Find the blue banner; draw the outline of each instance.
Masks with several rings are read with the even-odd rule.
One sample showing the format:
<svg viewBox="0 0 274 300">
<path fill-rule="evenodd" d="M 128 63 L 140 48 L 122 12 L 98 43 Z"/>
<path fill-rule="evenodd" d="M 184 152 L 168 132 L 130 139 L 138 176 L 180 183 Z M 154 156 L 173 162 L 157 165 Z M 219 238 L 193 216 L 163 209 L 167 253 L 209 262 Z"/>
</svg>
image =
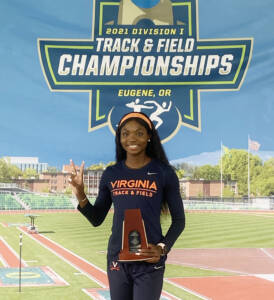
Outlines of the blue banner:
<svg viewBox="0 0 274 300">
<path fill-rule="evenodd" d="M 131 111 L 142 111 L 149 116 L 158 130 L 170 160 L 219 149 L 220 140 L 230 147 L 245 148 L 248 133 L 260 142 L 264 150 L 274 150 L 272 117 L 274 112 L 271 98 L 274 84 L 273 61 L 274 44 L 270 31 L 274 21 L 269 13 L 273 8 L 273 3 L 269 1 L 259 5 L 246 0 L 225 2 L 215 0 L 208 3 L 196 0 L 167 0 L 161 1 L 127 0 L 61 1 L 55 2 L 47 0 L 42 4 L 32 0 L 25 1 L 24 5 L 18 0 L 13 0 L 0 3 L 3 36 L 0 51 L 2 96 L 0 156 L 36 156 L 52 165 L 60 166 L 72 158 L 90 163 L 114 160 L 114 148 L 113 135 L 121 115 Z M 15 17 L 18 25 L 13 24 Z"/>
</svg>

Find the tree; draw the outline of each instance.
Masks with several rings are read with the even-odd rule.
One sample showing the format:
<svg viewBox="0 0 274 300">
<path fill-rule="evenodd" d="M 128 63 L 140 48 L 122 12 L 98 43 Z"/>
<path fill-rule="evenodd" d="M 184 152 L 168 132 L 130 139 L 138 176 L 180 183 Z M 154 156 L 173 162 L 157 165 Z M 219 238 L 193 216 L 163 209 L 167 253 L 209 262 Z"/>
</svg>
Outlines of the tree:
<svg viewBox="0 0 274 300">
<path fill-rule="evenodd" d="M 23 178 L 28 179 L 38 178 L 38 174 L 36 170 L 31 168 L 27 168 L 23 173 Z"/>
<path fill-rule="evenodd" d="M 218 165 L 214 166 L 208 164 L 200 167 L 196 167 L 194 172 L 193 177 L 195 179 L 214 180 L 219 180 L 220 178 L 220 168 Z"/>
<path fill-rule="evenodd" d="M 47 170 L 47 173 L 58 173 L 58 171 L 57 167 L 51 166 L 49 166 Z"/>
<path fill-rule="evenodd" d="M 184 170 L 182 169 L 175 169 L 176 174 L 179 179 L 183 178 L 184 176 Z"/>
<path fill-rule="evenodd" d="M 100 170 L 104 170 L 109 166 L 113 165 L 117 162 L 113 161 L 108 162 L 107 164 L 105 164 L 101 162 L 97 164 L 90 165 L 90 166 L 86 169 L 95 171 Z"/>
<path fill-rule="evenodd" d="M 4 159 L 2 159 L 4 158 L 0 159 L 0 181 L 3 182 L 9 182 L 10 179 L 8 175 L 9 171 L 8 173 L 8 165 Z"/>
<path fill-rule="evenodd" d="M 104 166 L 106 167 L 111 166 L 115 164 L 117 162 L 113 161 L 111 161 Z"/>
<path fill-rule="evenodd" d="M 228 187 L 224 187 L 223 193 L 223 197 L 226 198 L 231 198 L 235 196 L 234 192 Z"/>
<path fill-rule="evenodd" d="M 1 158 L 0 161 L 0 182 L 11 182 L 13 178 L 14 179 L 17 178 L 22 175 L 22 171 L 17 167 L 16 166 L 11 164 L 8 162 L 3 158 Z"/>
<path fill-rule="evenodd" d="M 20 175 L 21 177 L 23 173 L 17 166 L 13 165 L 10 165 L 8 166 L 9 170 L 9 175 L 11 179 L 16 179 L 20 177 Z"/>
<path fill-rule="evenodd" d="M 228 149 L 222 157 L 223 173 L 223 179 L 229 181 L 237 181 L 239 195 L 247 195 L 248 193 L 248 153 L 246 150 L 232 149 Z M 250 182 L 256 177 L 262 165 L 262 160 L 257 156 L 250 154 L 249 160 L 250 166 Z"/>
<path fill-rule="evenodd" d="M 88 168 L 86 169 L 95 171 L 98 170 L 104 170 L 106 166 L 101 162 L 98 164 L 94 164 L 88 167 Z"/>
<path fill-rule="evenodd" d="M 176 166 L 174 167 L 178 170 L 182 170 L 184 173 L 184 177 L 191 178 L 193 178 L 193 175 L 195 168 L 194 166 L 184 162 L 182 163 L 174 165 Z"/>
<path fill-rule="evenodd" d="M 252 194 L 260 196 L 274 196 L 274 158 L 272 158 L 264 162 L 264 166 L 257 167 L 256 171 L 257 171 L 251 183 L 251 190 Z"/>
</svg>

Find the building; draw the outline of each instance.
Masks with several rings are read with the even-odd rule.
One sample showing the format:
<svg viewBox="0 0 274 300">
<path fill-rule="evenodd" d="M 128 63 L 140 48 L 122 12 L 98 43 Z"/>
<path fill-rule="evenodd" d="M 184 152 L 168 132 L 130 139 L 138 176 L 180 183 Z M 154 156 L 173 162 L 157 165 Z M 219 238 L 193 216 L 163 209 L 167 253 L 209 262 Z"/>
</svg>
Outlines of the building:
<svg viewBox="0 0 274 300">
<path fill-rule="evenodd" d="M 39 180 L 43 180 L 48 182 L 48 191 L 54 193 L 63 193 L 70 189 L 69 179 L 70 177 L 70 173 L 56 172 L 54 173 L 43 173 L 39 175 Z"/>
<path fill-rule="evenodd" d="M 97 196 L 99 187 L 100 180 L 103 172 L 103 170 L 85 170 L 84 173 L 84 184 L 86 188 L 86 193 L 90 196 Z M 62 172 L 62 173 L 71 175 L 71 166 L 69 165 L 63 165 Z M 80 170 L 80 166 L 75 165 L 76 172 Z"/>
<path fill-rule="evenodd" d="M 213 181 L 205 180 L 190 180 L 182 179 L 178 182 L 180 182 L 180 189 L 182 196 L 183 194 L 186 199 L 189 199 L 193 197 L 202 197 L 200 198 L 209 197 L 221 197 L 221 194 L 227 186 L 236 196 L 238 194 L 237 185 L 238 184 L 234 181 L 230 182 L 225 182 L 218 180 L 211 180 Z"/>
<path fill-rule="evenodd" d="M 16 166 L 17 167 L 22 171 L 24 171 L 27 169 L 33 169 L 39 174 L 47 171 L 48 167 L 48 163 L 40 163 L 38 157 L 16 157 L 10 156 L 8 157 L 4 157 L 4 159 L 6 162 Z"/>
<path fill-rule="evenodd" d="M 99 185 L 103 171 L 104 170 L 86 170 L 84 176 L 84 183 L 87 188 L 87 194 L 91 196 L 97 196 L 99 188 Z"/>
<path fill-rule="evenodd" d="M 48 192 L 49 180 L 39 179 L 15 179 L 13 182 L 15 183 L 17 187 L 26 191 L 29 191 L 37 193 L 46 193 Z"/>
<path fill-rule="evenodd" d="M 19 179 L 14 181 L 19 187 L 35 192 L 40 192 L 63 193 L 71 189 L 69 181 L 71 174 L 71 165 L 64 165 L 61 172 L 41 172 L 42 168 L 47 168 L 47 164 L 39 163 L 37 157 L 30 158 L 10 157 L 10 163 L 19 164 L 21 169 L 32 168 L 36 169 L 39 174 L 39 178 L 25 179 Z M 185 199 L 190 199 L 194 197 L 204 198 L 207 197 L 220 197 L 225 188 L 229 188 L 236 196 L 238 193 L 237 186 L 237 182 L 233 181 L 228 183 L 218 180 L 214 181 L 204 180 L 195 180 L 179 179 L 181 193 Z M 84 179 L 85 191 L 88 196 L 96 197 L 98 193 L 100 181 L 104 170 L 88 170 L 84 170 Z M 80 166 L 75 166 L 76 170 L 80 170 Z"/>
<path fill-rule="evenodd" d="M 71 185 L 70 187 L 69 179 L 71 175 L 71 169 L 68 165 L 63 167 L 62 172 L 44 172 L 40 174 L 38 178 L 24 179 L 22 178 L 13 180 L 20 188 L 29 190 L 29 191 L 41 193 L 49 192 L 52 193 L 64 193 L 69 190 L 71 190 Z M 86 190 L 87 195 L 95 197 L 98 193 L 99 185 L 103 170 L 84 170 L 84 183 Z M 80 167 L 75 165 L 77 171 L 79 171 Z"/>
<path fill-rule="evenodd" d="M 71 173 L 72 169 L 71 165 L 63 165 L 62 169 L 62 173 Z M 77 171 L 79 171 L 80 170 L 80 166 L 75 165 L 76 172 Z"/>
</svg>

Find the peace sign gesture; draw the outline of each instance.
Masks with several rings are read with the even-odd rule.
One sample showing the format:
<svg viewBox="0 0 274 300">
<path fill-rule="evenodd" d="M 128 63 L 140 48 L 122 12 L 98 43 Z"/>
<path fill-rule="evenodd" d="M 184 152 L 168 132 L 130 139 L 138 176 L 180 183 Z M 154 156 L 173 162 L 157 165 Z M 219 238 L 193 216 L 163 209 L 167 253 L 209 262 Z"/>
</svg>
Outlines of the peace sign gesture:
<svg viewBox="0 0 274 300">
<path fill-rule="evenodd" d="M 87 198 L 86 197 L 84 190 L 84 182 L 83 178 L 84 168 L 84 160 L 81 164 L 79 171 L 77 171 L 74 163 L 71 159 L 70 161 L 71 171 L 71 175 L 69 179 L 70 184 L 72 188 L 72 190 L 79 202 L 79 203 L 84 202 L 82 201 Z"/>
</svg>

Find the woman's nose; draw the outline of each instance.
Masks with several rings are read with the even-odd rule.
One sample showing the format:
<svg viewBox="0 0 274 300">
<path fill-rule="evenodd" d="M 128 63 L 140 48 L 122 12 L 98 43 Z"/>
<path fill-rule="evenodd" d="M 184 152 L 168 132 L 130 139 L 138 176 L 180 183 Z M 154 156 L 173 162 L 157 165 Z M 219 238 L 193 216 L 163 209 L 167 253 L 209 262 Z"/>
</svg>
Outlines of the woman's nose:
<svg viewBox="0 0 274 300">
<path fill-rule="evenodd" d="M 134 133 L 130 133 L 128 137 L 128 140 L 131 141 L 136 141 L 136 135 Z"/>
</svg>

